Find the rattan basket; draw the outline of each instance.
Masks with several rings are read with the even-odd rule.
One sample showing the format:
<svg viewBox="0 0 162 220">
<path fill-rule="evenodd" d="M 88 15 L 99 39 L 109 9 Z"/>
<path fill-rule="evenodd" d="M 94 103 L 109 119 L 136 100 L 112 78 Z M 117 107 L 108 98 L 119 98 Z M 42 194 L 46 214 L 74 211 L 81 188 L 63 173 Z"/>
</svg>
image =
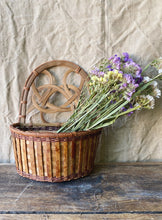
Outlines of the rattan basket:
<svg viewBox="0 0 162 220">
<path fill-rule="evenodd" d="M 26 81 L 21 98 L 19 116 L 19 122 L 11 125 L 10 126 L 15 157 L 16 167 L 17 171 L 21 176 L 38 181 L 57 182 L 67 181 L 88 175 L 92 170 L 94 165 L 94 161 L 99 140 L 101 129 L 89 131 L 62 133 L 58 133 L 54 132 L 61 126 L 61 123 L 49 123 L 45 120 L 44 115 L 46 113 L 50 114 L 58 112 L 62 112 L 73 111 L 80 95 L 81 90 L 85 81 L 88 80 L 88 75 L 81 67 L 72 62 L 61 60 L 54 60 L 43 64 L 36 68 L 30 75 Z M 53 85 L 53 77 L 49 71 L 49 69 L 58 66 L 64 66 L 68 68 L 63 77 L 63 84 L 60 86 Z M 39 110 L 42 122 L 40 126 L 35 124 L 30 125 L 26 123 L 26 114 L 34 108 Z M 56 92 L 62 93 L 67 100 L 64 105 L 58 106 L 50 103 L 49 98 Z M 67 77 L 72 71 L 81 76 L 81 79 L 79 87 L 72 85 L 68 85 L 66 81 Z M 35 79 L 41 74 L 44 74 L 49 77 L 50 83 L 43 86 L 36 87 Z M 32 105 L 27 112 L 28 95 L 30 88 L 32 88 Z"/>
</svg>

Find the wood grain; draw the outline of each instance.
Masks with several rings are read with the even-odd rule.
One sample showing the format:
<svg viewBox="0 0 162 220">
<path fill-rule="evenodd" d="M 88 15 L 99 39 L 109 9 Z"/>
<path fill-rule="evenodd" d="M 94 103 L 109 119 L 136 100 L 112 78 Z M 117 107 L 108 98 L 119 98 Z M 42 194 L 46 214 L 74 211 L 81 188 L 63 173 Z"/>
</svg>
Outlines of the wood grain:
<svg viewBox="0 0 162 220">
<path fill-rule="evenodd" d="M 28 158 L 29 169 L 29 173 L 35 176 L 36 176 L 36 170 L 35 157 L 34 142 L 32 141 L 27 141 L 26 144 L 28 145 L 27 149 L 28 153 L 27 151 L 28 156 L 27 160 Z"/>
<path fill-rule="evenodd" d="M 37 182 L 22 177 L 16 174 L 16 169 L 14 165 L 0 165 L 0 212 L 2 219 L 7 219 L 7 215 L 19 220 L 21 216 L 31 217 L 35 215 L 34 219 L 53 219 L 124 219 L 162 219 L 162 163 L 118 163 L 120 164 L 96 165 L 91 175 L 80 179 L 68 182 L 56 183 L 51 183 Z M 23 219 L 31 219 L 27 218 L 23 217 Z"/>
<path fill-rule="evenodd" d="M 34 143 L 35 156 L 36 160 L 36 164 L 37 170 L 36 168 L 37 174 L 41 177 L 45 176 L 44 175 L 43 163 L 42 148 L 42 143 L 38 141 Z"/>
<path fill-rule="evenodd" d="M 28 165 L 27 156 L 26 145 L 26 141 L 24 140 L 20 140 L 21 146 L 21 152 L 23 160 L 22 159 L 23 170 L 24 172 L 29 173 Z"/>
<path fill-rule="evenodd" d="M 162 219 L 162 215 L 158 214 L 135 214 L 104 214 L 106 215 L 100 214 L 95 214 L 97 215 L 91 214 L 71 214 L 67 215 L 53 214 L 29 214 L 31 215 L 23 214 L 5 214 L 0 216 L 0 220 L 86 220 L 84 219 L 93 220 L 134 220 L 160 220 Z"/>
<path fill-rule="evenodd" d="M 16 138 L 17 149 L 18 161 L 19 166 L 19 170 L 22 171 L 22 160 L 21 157 L 22 159 L 21 154 L 21 150 L 20 139 Z"/>
</svg>

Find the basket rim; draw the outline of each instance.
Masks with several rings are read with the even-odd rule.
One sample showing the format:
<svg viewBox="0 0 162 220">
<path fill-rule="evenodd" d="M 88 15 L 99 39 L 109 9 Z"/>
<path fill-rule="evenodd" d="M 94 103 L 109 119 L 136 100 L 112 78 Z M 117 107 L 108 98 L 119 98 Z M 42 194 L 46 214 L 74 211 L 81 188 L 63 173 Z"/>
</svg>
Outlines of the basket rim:
<svg viewBox="0 0 162 220">
<path fill-rule="evenodd" d="M 93 130 L 81 131 L 70 132 L 66 132 L 56 133 L 48 131 L 49 132 L 45 132 L 41 131 L 43 132 L 33 131 L 24 131 L 18 128 L 15 127 L 22 125 L 20 124 L 22 123 L 17 122 L 19 123 L 14 123 L 10 125 L 10 131 L 13 133 L 15 133 L 26 136 L 39 137 L 45 137 L 60 138 L 67 137 L 78 136 L 91 135 L 99 132 L 103 129 L 101 128 Z M 25 127 L 25 124 L 24 125 Z"/>
</svg>

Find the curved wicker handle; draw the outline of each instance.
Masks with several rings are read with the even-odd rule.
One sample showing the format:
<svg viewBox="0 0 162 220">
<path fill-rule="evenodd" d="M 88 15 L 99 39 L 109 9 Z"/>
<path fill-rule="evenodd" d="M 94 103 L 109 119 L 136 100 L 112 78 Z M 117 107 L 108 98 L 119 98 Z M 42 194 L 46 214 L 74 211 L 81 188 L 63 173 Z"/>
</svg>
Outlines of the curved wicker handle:
<svg viewBox="0 0 162 220">
<path fill-rule="evenodd" d="M 68 67 L 70 68 L 70 72 L 69 70 L 68 73 L 73 71 L 74 72 L 81 75 L 82 79 L 83 79 L 82 84 L 87 80 L 89 79 L 89 78 L 86 72 L 78 65 L 74 63 L 69 61 L 59 60 L 54 60 L 45 63 L 39 66 L 35 69 L 32 72 L 27 79 L 25 83 L 21 97 L 20 107 L 19 112 L 19 123 L 25 123 L 26 115 L 26 109 L 28 94 L 31 87 L 34 81 L 38 75 L 44 71 L 48 71 L 45 69 L 53 68 L 51 67 L 63 66 Z M 73 100 L 68 100 L 66 107 L 71 101 Z M 50 96 L 48 93 L 47 96 Z M 50 111 L 49 113 L 51 113 Z M 49 86 L 50 88 L 50 85 Z"/>
</svg>

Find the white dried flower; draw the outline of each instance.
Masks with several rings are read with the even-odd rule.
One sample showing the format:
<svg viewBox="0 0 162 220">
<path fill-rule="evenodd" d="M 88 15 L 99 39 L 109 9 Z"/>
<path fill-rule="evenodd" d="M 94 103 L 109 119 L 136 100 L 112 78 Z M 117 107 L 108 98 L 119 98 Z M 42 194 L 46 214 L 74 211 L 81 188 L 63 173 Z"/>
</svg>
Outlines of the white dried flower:
<svg viewBox="0 0 162 220">
<path fill-rule="evenodd" d="M 160 90 L 157 88 L 155 88 L 153 92 L 156 98 L 160 98 L 161 94 L 161 90 Z"/>
<path fill-rule="evenodd" d="M 151 101 L 154 99 L 153 96 L 149 95 L 146 95 L 146 98 Z"/>
<path fill-rule="evenodd" d="M 159 69 L 158 73 L 159 71 L 159 74 L 162 73 L 162 69 Z"/>
<path fill-rule="evenodd" d="M 158 83 L 155 81 L 153 81 L 149 84 L 152 85 L 155 89 L 157 87 Z"/>
<path fill-rule="evenodd" d="M 145 97 L 149 100 L 149 104 L 148 105 L 150 109 L 153 109 L 155 104 L 155 99 L 152 97 L 154 96 L 148 95 Z"/>
<path fill-rule="evenodd" d="M 137 110 L 141 110 L 141 105 L 137 102 L 134 106 L 134 107 L 138 107 Z"/>
<path fill-rule="evenodd" d="M 146 83 L 150 81 L 152 79 L 150 77 L 146 76 L 143 78 L 144 83 L 145 82 Z"/>
<path fill-rule="evenodd" d="M 139 95 L 140 99 L 145 99 L 147 97 L 144 95 L 140 95 L 140 97 Z"/>
</svg>

